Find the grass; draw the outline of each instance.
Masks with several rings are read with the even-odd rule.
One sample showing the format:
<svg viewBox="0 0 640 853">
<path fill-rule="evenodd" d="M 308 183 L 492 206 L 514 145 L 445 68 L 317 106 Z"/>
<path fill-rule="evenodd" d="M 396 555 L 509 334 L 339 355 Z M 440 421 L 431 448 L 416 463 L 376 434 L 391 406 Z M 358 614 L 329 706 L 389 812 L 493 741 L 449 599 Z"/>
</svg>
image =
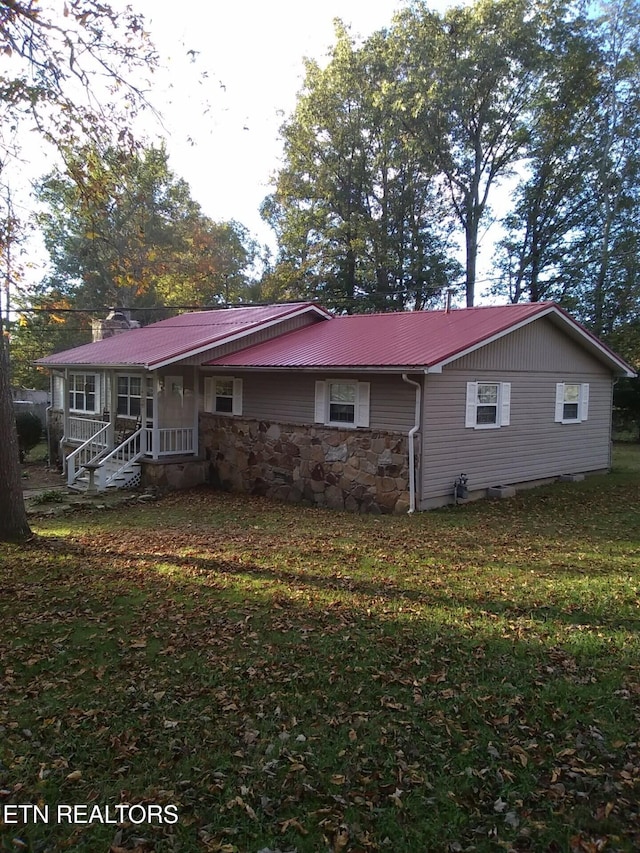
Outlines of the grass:
<svg viewBox="0 0 640 853">
<path fill-rule="evenodd" d="M 0 849 L 44 851 L 299 851 L 625 851 L 640 849 L 640 448 L 618 448 L 612 475 L 535 490 L 508 501 L 486 502 L 403 518 L 357 516 L 295 507 L 201 490 L 169 496 L 156 504 L 38 520 L 35 540 L 25 549 L 0 545 L 3 680 L 0 689 L 0 818 L 3 804 L 83 804 L 104 809 L 123 803 L 177 809 L 178 821 L 0 824 Z"/>
</svg>

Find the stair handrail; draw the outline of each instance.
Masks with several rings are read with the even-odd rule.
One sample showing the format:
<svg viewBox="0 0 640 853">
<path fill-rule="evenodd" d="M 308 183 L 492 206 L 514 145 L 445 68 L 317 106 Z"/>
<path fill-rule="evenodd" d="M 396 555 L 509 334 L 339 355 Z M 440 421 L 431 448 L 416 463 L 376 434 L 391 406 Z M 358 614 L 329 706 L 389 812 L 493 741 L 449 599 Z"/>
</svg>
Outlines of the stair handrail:
<svg viewBox="0 0 640 853">
<path fill-rule="evenodd" d="M 79 476 L 81 471 L 85 464 L 97 461 L 104 453 L 107 448 L 107 443 L 99 444 L 98 439 L 109 430 L 110 424 L 106 423 L 103 427 L 67 456 L 66 460 L 67 474 L 67 484 L 72 485 Z M 77 468 L 76 461 L 78 462 Z"/>
<path fill-rule="evenodd" d="M 146 451 L 146 446 L 143 450 L 142 434 L 146 438 L 146 427 L 141 427 L 133 433 L 105 456 L 100 458 L 100 464 L 96 472 L 97 476 L 97 485 L 100 490 L 104 489 L 124 471 L 128 465 L 133 464 L 144 455 Z M 118 468 L 107 475 L 106 464 L 114 458 L 121 463 Z M 127 451 L 127 447 L 133 444 L 135 449 L 135 443 L 137 438 L 141 438 L 138 449 L 129 455 Z"/>
</svg>

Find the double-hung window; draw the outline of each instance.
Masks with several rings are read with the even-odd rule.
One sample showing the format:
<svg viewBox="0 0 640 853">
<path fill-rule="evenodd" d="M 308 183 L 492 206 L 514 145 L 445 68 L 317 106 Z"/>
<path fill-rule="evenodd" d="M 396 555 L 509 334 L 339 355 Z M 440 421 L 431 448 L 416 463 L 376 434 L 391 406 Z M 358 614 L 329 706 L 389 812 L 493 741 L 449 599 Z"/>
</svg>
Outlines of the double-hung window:
<svg viewBox="0 0 640 853">
<path fill-rule="evenodd" d="M 504 427 L 510 425 L 511 382 L 467 382 L 466 395 L 466 410 L 465 427 L 477 429 L 488 429 Z"/>
<path fill-rule="evenodd" d="M 578 423 L 588 420 L 589 383 L 556 383 L 555 422 L 566 424 Z"/>
<path fill-rule="evenodd" d="M 227 377 L 206 377 L 204 381 L 204 405 L 205 411 L 220 414 L 242 416 L 243 383 L 241 378 Z"/>
<path fill-rule="evenodd" d="M 117 377 L 117 414 L 120 416 L 136 418 L 141 415 L 142 383 L 142 378 L 137 376 L 121 375 Z"/>
<path fill-rule="evenodd" d="M 99 403 L 98 399 L 97 378 L 96 374 L 82 373 L 70 373 L 68 379 L 68 399 L 70 411 L 88 414 L 94 414 L 98 411 Z"/>
<path fill-rule="evenodd" d="M 331 426 L 356 427 L 369 427 L 370 383 L 344 380 L 333 380 L 317 381 L 315 387 L 315 422 Z"/>
</svg>

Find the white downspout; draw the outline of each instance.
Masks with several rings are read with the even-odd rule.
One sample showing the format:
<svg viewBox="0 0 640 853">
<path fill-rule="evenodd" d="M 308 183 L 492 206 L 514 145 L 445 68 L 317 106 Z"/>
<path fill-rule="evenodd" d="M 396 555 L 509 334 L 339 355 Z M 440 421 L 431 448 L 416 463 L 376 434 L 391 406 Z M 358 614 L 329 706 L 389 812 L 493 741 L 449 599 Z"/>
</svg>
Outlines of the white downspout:
<svg viewBox="0 0 640 853">
<path fill-rule="evenodd" d="M 420 427 L 421 403 L 421 386 L 419 382 L 409 379 L 407 374 L 403 373 L 402 378 L 405 383 L 412 385 L 416 388 L 415 399 L 415 422 L 408 434 L 408 453 L 409 475 L 409 492 L 410 504 L 408 513 L 412 514 L 416 508 L 415 458 L 414 438 Z"/>
</svg>

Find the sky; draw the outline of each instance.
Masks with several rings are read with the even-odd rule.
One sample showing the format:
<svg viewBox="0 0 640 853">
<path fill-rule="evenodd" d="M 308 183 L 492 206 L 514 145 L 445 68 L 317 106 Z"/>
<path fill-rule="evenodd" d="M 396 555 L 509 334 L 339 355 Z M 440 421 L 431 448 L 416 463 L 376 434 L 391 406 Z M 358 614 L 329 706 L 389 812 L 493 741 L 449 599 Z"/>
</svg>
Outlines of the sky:
<svg viewBox="0 0 640 853">
<path fill-rule="evenodd" d="M 193 0 L 183 6 L 167 0 L 131 0 L 131 6 L 145 16 L 148 30 L 167 70 L 154 73 L 152 100 L 162 112 L 164 129 L 150 124 L 149 132 L 165 136 L 171 170 L 190 184 L 192 197 L 199 202 L 205 214 L 217 221 L 236 219 L 261 241 L 274 245 L 272 232 L 259 216 L 260 203 L 270 191 L 269 181 L 278 167 L 281 150 L 278 129 L 293 110 L 304 79 L 304 56 L 323 62 L 334 40 L 333 20 L 339 18 L 350 27 L 354 36 L 365 36 L 388 24 L 403 4 L 397 0 L 220 0 Z"/>
</svg>

